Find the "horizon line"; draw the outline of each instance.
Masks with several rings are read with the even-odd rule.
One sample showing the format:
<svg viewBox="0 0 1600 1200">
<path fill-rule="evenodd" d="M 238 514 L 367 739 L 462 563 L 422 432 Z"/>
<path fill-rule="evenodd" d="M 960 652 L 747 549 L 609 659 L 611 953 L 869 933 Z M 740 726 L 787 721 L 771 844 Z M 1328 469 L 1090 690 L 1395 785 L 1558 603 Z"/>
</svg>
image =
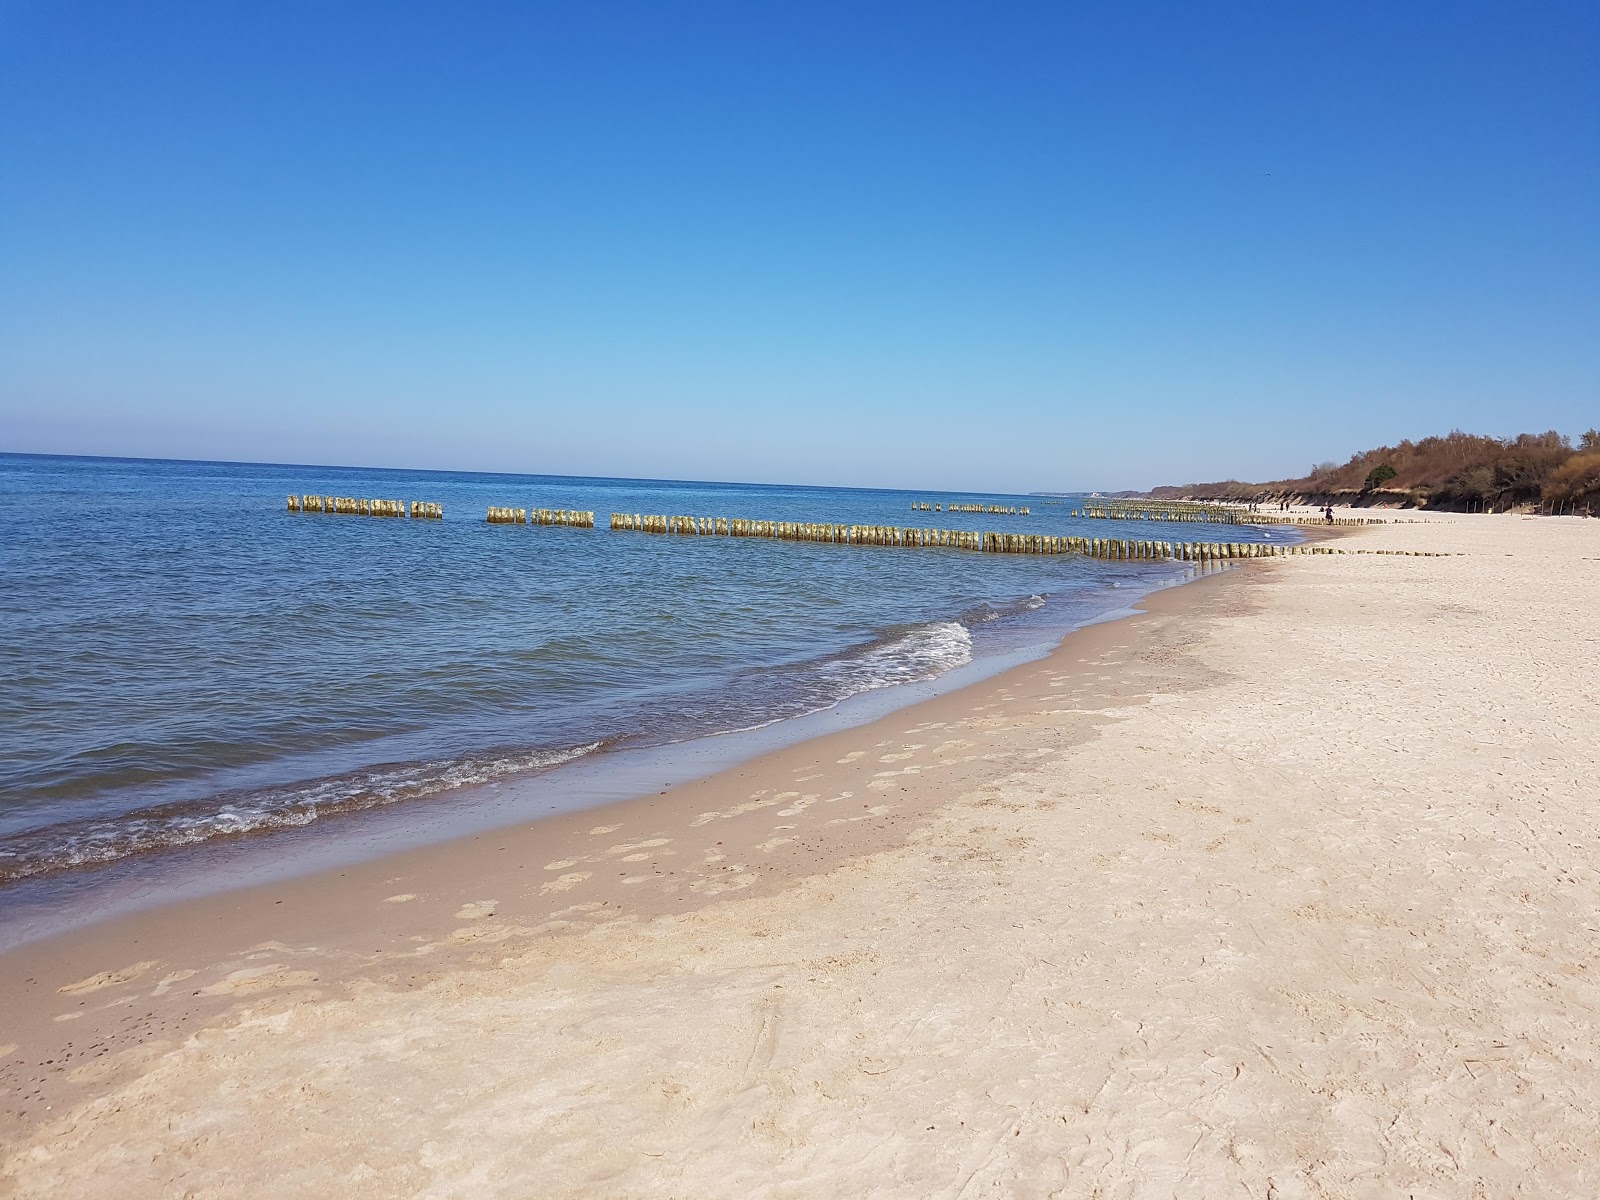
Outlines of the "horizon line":
<svg viewBox="0 0 1600 1200">
<path fill-rule="evenodd" d="M 519 472 L 466 469 L 378 466 L 357 464 L 277 462 L 269 461 L 116 455 L 80 454 L 3 450 L 0 457 L 59 459 L 81 461 L 337 470 L 446 475 L 477 475 L 510 478 L 532 478 L 725 487 L 768 487 L 836 491 L 855 491 L 897 493 L 916 493 L 1047 498 L 1080 496 L 1109 491 L 1136 491 L 1142 494 L 1149 489 L 1084 488 L 1056 491 L 1013 492 L 955 488 L 836 485 L 745 480 L 705 480 L 658 477 L 580 475 L 538 472 Z"/>
</svg>

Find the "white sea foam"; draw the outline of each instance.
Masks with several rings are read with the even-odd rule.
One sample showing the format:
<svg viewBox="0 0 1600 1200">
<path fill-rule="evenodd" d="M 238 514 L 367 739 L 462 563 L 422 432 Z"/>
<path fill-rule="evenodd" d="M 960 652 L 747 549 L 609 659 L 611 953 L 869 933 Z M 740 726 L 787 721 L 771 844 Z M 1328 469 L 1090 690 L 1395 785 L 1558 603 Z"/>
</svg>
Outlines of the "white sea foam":
<svg viewBox="0 0 1600 1200">
<path fill-rule="evenodd" d="M 972 660 L 972 637 L 967 628 L 959 622 L 939 622 L 910 629 L 891 640 L 876 644 L 856 653 L 838 658 L 820 668 L 818 673 L 837 700 L 869 690 L 937 677 Z"/>
<path fill-rule="evenodd" d="M 560 765 L 596 751 L 604 743 L 596 742 L 572 747 L 406 764 L 388 764 L 349 774 L 259 791 L 227 801 L 169 806 L 107 819 L 52 826 L 0 840 L 0 881 L 20 879 L 67 868 L 101 864 L 137 854 L 244 835 L 307 825 L 326 815 L 366 810 Z"/>
</svg>

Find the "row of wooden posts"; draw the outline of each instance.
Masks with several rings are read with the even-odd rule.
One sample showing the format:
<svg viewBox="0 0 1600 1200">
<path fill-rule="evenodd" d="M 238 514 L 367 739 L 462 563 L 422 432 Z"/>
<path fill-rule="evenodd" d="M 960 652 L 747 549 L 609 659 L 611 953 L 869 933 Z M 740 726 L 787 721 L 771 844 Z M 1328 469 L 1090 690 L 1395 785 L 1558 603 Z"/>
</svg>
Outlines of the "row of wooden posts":
<svg viewBox="0 0 1600 1200">
<path fill-rule="evenodd" d="M 750 537 L 836 544 L 964 549 L 988 553 L 1035 555 L 1077 554 L 1113 560 L 1174 560 L 1199 562 L 1329 552 L 1319 547 L 1267 543 L 1171 542 L 1163 541 L 997 533 L 869 525 L 746 520 L 716 517 L 612 513 L 610 530 L 697 537 Z"/>
<path fill-rule="evenodd" d="M 986 514 L 993 515 L 1032 515 L 1029 507 L 965 504 L 933 502 L 913 502 L 910 507 L 914 511 L 943 511 Z"/>
<path fill-rule="evenodd" d="M 1093 519 L 1142 520 L 1149 521 L 1269 525 L 1325 526 L 1330 523 L 1323 517 L 1268 511 L 1251 511 L 1245 508 L 1197 502 L 1162 501 L 1118 501 L 1094 503 L 1086 501 L 1072 516 Z M 1342 526 L 1364 526 L 1394 523 L 1391 519 L 1363 517 L 1336 517 L 1332 524 Z"/>
<path fill-rule="evenodd" d="M 1324 517 L 1320 517 L 1282 513 L 1241 513 L 1236 524 L 1318 526 L 1325 526 L 1331 523 Z M 1393 519 L 1345 517 L 1335 517 L 1331 524 L 1339 526 L 1363 526 L 1402 523 Z"/>
<path fill-rule="evenodd" d="M 412 501 L 408 503 L 399 500 L 339 497 L 304 494 L 287 496 L 287 512 L 338 514 L 401 518 L 408 516 L 417 519 L 443 519 L 442 505 L 434 502 Z"/>
<path fill-rule="evenodd" d="M 610 530 L 702 537 L 751 537 L 790 541 L 859 545 L 964 549 L 978 552 L 1031 555 L 1077 554 L 1111 560 L 1172 560 L 1204 563 L 1228 560 L 1310 554 L 1366 554 L 1437 557 L 1440 553 L 1261 543 L 1184 542 L 1000 533 L 871 525 L 770 521 L 730 518 L 611 513 Z M 306 495 L 288 497 L 288 511 L 431 519 L 442 519 L 442 505 L 434 502 L 381 500 Z M 595 528 L 594 511 L 489 507 L 488 522 Z"/>
<path fill-rule="evenodd" d="M 591 511 L 511 508 L 490 506 L 488 510 L 487 521 L 494 524 L 523 524 L 541 526 L 555 526 L 581 528 L 595 528 L 595 513 Z"/>
<path fill-rule="evenodd" d="M 1243 510 L 1226 506 L 1188 502 L 1138 501 L 1103 501 L 1099 502 L 1084 502 L 1072 516 L 1093 519 L 1105 519 L 1237 524 Z"/>
</svg>

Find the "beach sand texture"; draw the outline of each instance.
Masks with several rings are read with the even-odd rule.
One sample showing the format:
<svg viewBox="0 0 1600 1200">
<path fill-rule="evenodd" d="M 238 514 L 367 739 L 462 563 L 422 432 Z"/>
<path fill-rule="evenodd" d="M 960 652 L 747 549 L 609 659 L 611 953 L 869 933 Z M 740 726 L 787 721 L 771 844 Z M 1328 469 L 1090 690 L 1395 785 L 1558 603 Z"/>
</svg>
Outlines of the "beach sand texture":
<svg viewBox="0 0 1600 1200">
<path fill-rule="evenodd" d="M 677 809 L 591 818 L 590 852 L 534 863 L 522 888 L 550 916 L 525 919 L 503 876 L 433 899 L 448 936 L 416 933 L 404 968 L 355 971 L 290 940 L 219 965 L 149 938 L 41 998 L 56 1014 L 145 1007 L 223 987 L 233 1007 L 84 1067 L 75 1108 L 35 1114 L 10 1135 L 0 1189 L 21 1196 L 589 1196 L 1548 1197 L 1600 1195 L 1600 522 L 1488 516 L 1361 530 L 1341 546 L 1456 551 L 1460 557 L 1318 556 L 1255 564 L 1197 586 L 1187 607 L 1071 637 L 1051 659 L 827 741 L 827 761 L 806 771 L 781 754 Z M 416 872 L 365 893 L 374 924 L 422 914 L 431 882 Z M 689 909 L 630 902 L 669 867 Z"/>
</svg>

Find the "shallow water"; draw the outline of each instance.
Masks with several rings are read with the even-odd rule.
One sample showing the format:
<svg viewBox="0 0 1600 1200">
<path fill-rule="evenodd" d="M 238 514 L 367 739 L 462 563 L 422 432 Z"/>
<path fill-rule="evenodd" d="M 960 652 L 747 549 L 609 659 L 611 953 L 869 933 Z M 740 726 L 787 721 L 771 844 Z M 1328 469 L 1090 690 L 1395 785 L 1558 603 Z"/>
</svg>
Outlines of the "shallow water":
<svg viewBox="0 0 1600 1200">
<path fill-rule="evenodd" d="M 1108 563 L 1071 556 L 1046 558 L 612 533 L 603 528 L 611 511 L 1178 539 L 1254 540 L 1267 535 L 1251 528 L 1074 521 L 1070 506 L 1028 497 L 287 466 L 0 456 L 0 506 L 6 525 L 0 572 L 0 884 L 227 837 L 305 826 L 334 814 L 404 803 L 446 804 L 463 786 L 539 772 L 614 749 L 665 744 L 816 711 L 863 692 L 938 677 L 971 661 L 1045 643 L 1178 573 L 1172 564 Z M 284 512 L 287 492 L 443 502 L 443 522 Z M 597 530 L 488 526 L 486 505 L 596 510 Z M 911 512 L 914 499 L 1032 506 L 1032 517 Z"/>
</svg>

